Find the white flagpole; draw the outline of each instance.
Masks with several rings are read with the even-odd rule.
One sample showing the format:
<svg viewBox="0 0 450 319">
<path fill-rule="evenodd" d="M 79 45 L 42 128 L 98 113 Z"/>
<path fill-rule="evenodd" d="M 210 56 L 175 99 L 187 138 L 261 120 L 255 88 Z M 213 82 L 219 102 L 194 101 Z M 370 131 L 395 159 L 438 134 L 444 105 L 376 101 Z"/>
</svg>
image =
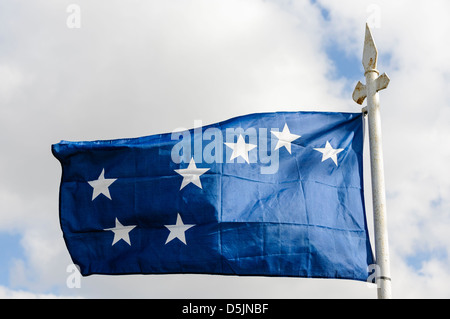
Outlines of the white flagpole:
<svg viewBox="0 0 450 319">
<path fill-rule="evenodd" d="M 366 25 L 366 31 L 363 56 L 363 65 L 365 70 L 366 84 L 358 83 L 353 94 L 354 101 L 361 105 L 366 97 L 367 99 L 367 108 L 364 108 L 368 115 L 371 167 L 373 208 L 375 235 L 376 260 L 378 272 L 376 275 L 376 282 L 378 286 L 378 299 L 391 299 L 391 281 L 387 226 L 386 213 L 386 202 L 384 172 L 381 132 L 381 127 L 379 97 L 378 91 L 387 88 L 390 80 L 386 73 L 380 76 L 376 68 L 378 52 L 368 25 Z"/>
</svg>

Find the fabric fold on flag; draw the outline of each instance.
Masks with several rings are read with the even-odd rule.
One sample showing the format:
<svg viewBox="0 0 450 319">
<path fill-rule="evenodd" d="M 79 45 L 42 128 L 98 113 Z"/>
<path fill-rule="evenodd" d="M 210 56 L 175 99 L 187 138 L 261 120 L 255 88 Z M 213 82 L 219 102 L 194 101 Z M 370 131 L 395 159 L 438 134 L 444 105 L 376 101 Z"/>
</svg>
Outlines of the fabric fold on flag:
<svg viewBox="0 0 450 319">
<path fill-rule="evenodd" d="M 82 275 L 101 274 L 177 274 L 181 273 L 352 279 L 366 282 L 369 267 L 374 261 L 366 222 L 363 181 L 363 118 L 361 113 L 313 112 L 278 112 L 246 115 L 194 129 L 137 138 L 78 142 L 62 141 L 52 146 L 52 152 L 62 165 L 59 205 L 61 227 L 66 245 L 74 263 L 79 266 Z"/>
</svg>

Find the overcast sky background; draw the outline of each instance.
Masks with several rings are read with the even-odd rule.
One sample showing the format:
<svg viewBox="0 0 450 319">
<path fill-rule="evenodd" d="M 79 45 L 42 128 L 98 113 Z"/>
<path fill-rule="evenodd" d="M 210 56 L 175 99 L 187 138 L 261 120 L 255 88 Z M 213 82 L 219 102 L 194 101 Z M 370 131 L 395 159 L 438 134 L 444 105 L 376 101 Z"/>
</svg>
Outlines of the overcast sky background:
<svg viewBox="0 0 450 319">
<path fill-rule="evenodd" d="M 393 296 L 397 298 L 450 298 L 450 101 L 450 18 L 450 2 L 445 0 L 420 1 L 292 0 L 133 0 L 129 1 L 95 0 L 62 1 L 58 0 L 2 0 L 0 7 L 0 298 L 40 297 L 233 298 L 376 298 L 376 289 L 355 281 L 196 275 L 138 276 L 93 276 L 81 278 L 81 288 L 69 289 L 66 284 L 70 260 L 59 225 L 58 196 L 61 168 L 49 148 L 61 140 L 92 140 L 142 136 L 171 131 L 179 127 L 193 127 L 195 119 L 209 124 L 247 113 L 281 111 L 332 111 L 359 112 L 361 108 L 351 100 L 351 94 L 358 80 L 365 81 L 361 61 L 366 20 L 370 23 L 380 53 L 378 69 L 389 74 L 391 81 L 389 88 L 381 92 L 382 119 Z M 67 8 L 74 2 L 81 10 L 81 28 L 69 28 Z M 366 199 L 369 212 L 368 221 L 372 228 L 369 169 L 366 160 Z"/>
</svg>

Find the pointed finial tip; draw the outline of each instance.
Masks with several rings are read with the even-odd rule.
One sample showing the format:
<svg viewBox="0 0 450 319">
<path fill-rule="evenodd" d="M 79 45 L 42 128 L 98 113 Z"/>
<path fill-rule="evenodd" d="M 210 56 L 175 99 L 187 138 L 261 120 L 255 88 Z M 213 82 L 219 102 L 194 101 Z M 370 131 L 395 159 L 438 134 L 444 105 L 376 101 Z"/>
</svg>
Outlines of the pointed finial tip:
<svg viewBox="0 0 450 319">
<path fill-rule="evenodd" d="M 377 66 L 377 60 L 378 52 L 371 32 L 368 23 L 366 23 L 366 32 L 364 45 L 363 60 L 363 65 L 366 71 L 371 70 L 375 70 Z"/>
<path fill-rule="evenodd" d="M 372 32 L 368 22 L 366 22 L 366 38 L 372 38 L 373 41 L 373 39 Z"/>
</svg>

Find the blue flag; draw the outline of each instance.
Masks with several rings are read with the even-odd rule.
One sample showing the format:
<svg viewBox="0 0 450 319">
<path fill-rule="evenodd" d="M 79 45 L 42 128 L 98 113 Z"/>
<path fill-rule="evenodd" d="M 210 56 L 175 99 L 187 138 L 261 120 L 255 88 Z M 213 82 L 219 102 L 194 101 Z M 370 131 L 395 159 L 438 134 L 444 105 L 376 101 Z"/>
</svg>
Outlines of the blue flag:
<svg viewBox="0 0 450 319">
<path fill-rule="evenodd" d="M 65 242 L 74 263 L 78 265 L 82 274 L 154 274 L 187 273 L 351 279 L 365 281 L 369 275 L 368 268 L 374 261 L 366 224 L 363 188 L 363 119 L 361 113 L 284 112 L 246 115 L 218 123 L 189 130 L 183 129 L 175 132 L 138 138 L 85 142 L 62 141 L 52 146 L 52 152 L 62 165 L 60 192 L 60 220 Z"/>
</svg>

